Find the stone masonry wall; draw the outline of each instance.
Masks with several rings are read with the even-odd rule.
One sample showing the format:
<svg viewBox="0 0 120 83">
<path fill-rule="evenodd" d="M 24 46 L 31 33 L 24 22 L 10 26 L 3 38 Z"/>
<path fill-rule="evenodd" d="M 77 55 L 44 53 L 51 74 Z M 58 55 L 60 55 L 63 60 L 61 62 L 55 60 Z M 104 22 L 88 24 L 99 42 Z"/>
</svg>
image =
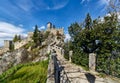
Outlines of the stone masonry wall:
<svg viewBox="0 0 120 83">
<path fill-rule="evenodd" d="M 19 41 L 14 43 L 14 49 L 18 49 L 28 43 L 28 39 L 25 39 L 23 40 L 19 42 Z"/>
<path fill-rule="evenodd" d="M 5 52 L 9 51 L 9 48 L 5 48 L 4 47 L 0 48 L 0 55 L 4 53 Z"/>
<path fill-rule="evenodd" d="M 62 28 L 58 29 L 54 28 L 56 29 L 53 28 L 51 29 L 46 30 L 49 31 L 55 35 L 57 34 L 57 32 L 58 30 L 60 34 L 63 35 L 64 33 L 64 29 Z"/>
</svg>

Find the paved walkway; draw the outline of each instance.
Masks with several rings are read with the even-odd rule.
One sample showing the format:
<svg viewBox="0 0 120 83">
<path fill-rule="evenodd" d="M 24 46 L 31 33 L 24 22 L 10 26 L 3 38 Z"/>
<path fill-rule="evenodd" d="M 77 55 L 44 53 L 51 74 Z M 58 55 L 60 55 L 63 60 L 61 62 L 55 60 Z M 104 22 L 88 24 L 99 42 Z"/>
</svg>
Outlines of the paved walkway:
<svg viewBox="0 0 120 83">
<path fill-rule="evenodd" d="M 57 58 L 61 66 L 64 67 L 61 73 L 61 83 L 120 83 L 120 81 L 112 80 L 112 79 L 108 77 L 104 78 L 101 78 L 99 77 L 97 72 L 92 72 L 86 71 L 83 69 L 82 68 L 82 67 L 76 65 L 69 62 L 70 61 L 65 60 L 63 56 L 58 52 L 56 52 L 57 54 Z"/>
</svg>

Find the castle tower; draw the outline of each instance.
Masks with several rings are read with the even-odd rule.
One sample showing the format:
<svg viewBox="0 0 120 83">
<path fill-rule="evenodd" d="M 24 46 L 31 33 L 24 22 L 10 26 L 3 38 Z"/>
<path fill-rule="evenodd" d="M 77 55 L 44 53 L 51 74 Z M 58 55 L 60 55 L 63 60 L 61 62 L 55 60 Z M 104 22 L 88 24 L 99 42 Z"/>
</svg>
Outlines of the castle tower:
<svg viewBox="0 0 120 83">
<path fill-rule="evenodd" d="M 53 23 L 49 22 L 47 24 L 47 28 L 49 31 L 52 27 L 52 24 Z"/>
<path fill-rule="evenodd" d="M 33 32 L 28 32 L 28 38 L 27 36 L 28 41 L 32 39 L 33 35 Z"/>
<path fill-rule="evenodd" d="M 9 51 L 10 45 L 12 45 L 12 41 L 8 40 L 4 40 L 4 48 L 8 49 Z"/>
</svg>

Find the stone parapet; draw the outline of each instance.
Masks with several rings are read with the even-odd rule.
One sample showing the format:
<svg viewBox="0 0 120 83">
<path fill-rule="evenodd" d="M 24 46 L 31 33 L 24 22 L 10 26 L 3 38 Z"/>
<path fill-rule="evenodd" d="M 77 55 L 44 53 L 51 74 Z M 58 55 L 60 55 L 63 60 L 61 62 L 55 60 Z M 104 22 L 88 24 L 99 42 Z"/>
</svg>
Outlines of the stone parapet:
<svg viewBox="0 0 120 83">
<path fill-rule="evenodd" d="M 55 68 L 54 70 L 55 66 L 54 68 L 54 55 L 52 53 L 50 56 L 48 68 L 47 81 L 46 83 L 55 83 L 54 72 Z"/>
</svg>

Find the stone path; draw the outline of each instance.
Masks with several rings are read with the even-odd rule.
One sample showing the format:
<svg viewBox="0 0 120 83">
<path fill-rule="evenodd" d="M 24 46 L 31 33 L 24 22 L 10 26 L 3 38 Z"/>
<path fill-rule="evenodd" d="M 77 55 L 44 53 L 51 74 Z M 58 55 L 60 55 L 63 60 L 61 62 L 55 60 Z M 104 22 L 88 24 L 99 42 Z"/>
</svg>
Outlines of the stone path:
<svg viewBox="0 0 120 83">
<path fill-rule="evenodd" d="M 56 52 L 57 54 L 57 58 L 60 64 L 61 67 L 62 65 L 63 69 L 61 73 L 61 82 L 59 83 L 120 83 L 120 81 L 114 80 L 112 80 L 112 79 L 108 77 L 104 78 L 101 78 L 99 77 L 97 72 L 94 72 L 86 71 L 79 66 L 76 65 L 69 62 L 70 61 L 65 60 L 63 56 L 58 52 Z"/>
</svg>

